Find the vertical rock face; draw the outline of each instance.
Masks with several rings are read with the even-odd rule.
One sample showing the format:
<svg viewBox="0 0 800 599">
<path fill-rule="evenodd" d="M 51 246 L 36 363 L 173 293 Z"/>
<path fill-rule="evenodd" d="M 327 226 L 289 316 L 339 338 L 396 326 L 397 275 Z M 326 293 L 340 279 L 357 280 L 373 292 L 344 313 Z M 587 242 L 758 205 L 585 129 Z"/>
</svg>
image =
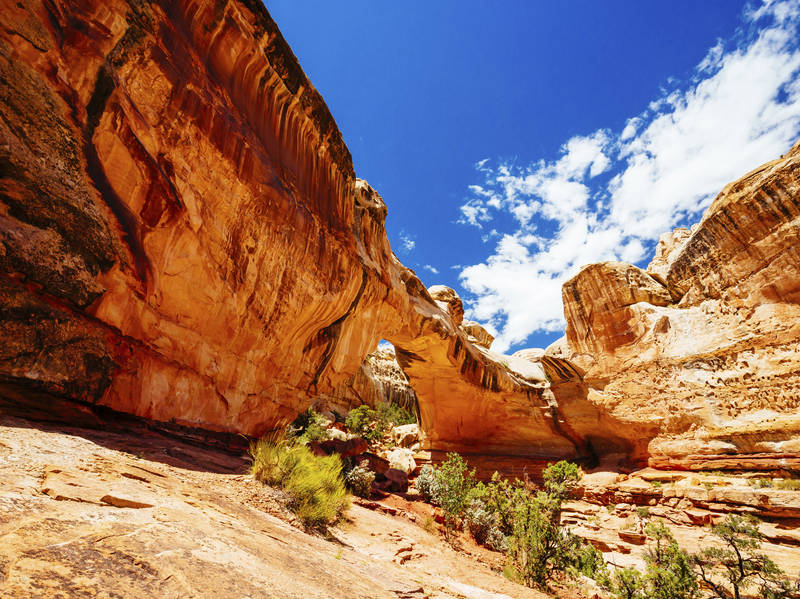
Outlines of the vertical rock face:
<svg viewBox="0 0 800 599">
<path fill-rule="evenodd" d="M 391 403 L 401 406 L 412 414 L 417 412 L 417 400 L 416 395 L 407 378 L 397 362 L 394 349 L 390 347 L 379 349 L 367 355 L 357 372 L 330 393 L 320 398 L 321 403 L 344 416 L 352 408 L 362 405 L 366 405 L 374 408 L 381 403 Z"/>
<path fill-rule="evenodd" d="M 352 312 L 387 292 L 380 275 L 368 271 L 368 243 L 383 232 L 384 207 L 379 199 L 359 193 L 348 152 L 329 113 L 260 2 L 140 2 L 113 1 L 74 3 L 28 1 L 2 4 L 0 43 L 0 335 L 0 380 L 5 388 L 22 387 L 97 403 L 157 419 L 171 419 L 257 434 L 294 414 L 320 389 L 332 388 L 355 370 L 376 339 L 375 327 L 352 328 Z"/>
<path fill-rule="evenodd" d="M 503 358 L 473 344 L 460 326 L 464 310 L 453 292 L 440 304 L 392 253 L 384 229 L 386 206 L 371 186 L 355 178 L 350 157 L 327 107 L 306 77 L 261 3 L 254 0 L 152 2 L 113 0 L 77 3 L 29 1 L 2 4 L 0 23 L 0 393 L 13 398 L 41 393 L 93 403 L 151 418 L 258 435 L 292 418 L 317 398 L 333 392 L 358 370 L 365 355 L 382 337 L 395 343 L 400 363 L 417 391 L 423 424 L 434 447 L 544 455 L 577 455 L 584 450 L 574 433 L 563 426 L 542 366 L 529 365 L 523 375 L 504 366 Z M 470 328 L 485 346 L 491 341 L 477 327 Z"/>
<path fill-rule="evenodd" d="M 652 465 L 714 468 L 716 464 L 747 467 L 780 468 L 786 459 L 800 456 L 800 237 L 800 143 L 785 156 L 763 166 L 724 188 L 701 220 L 691 231 L 679 230 L 664 240 L 648 273 L 627 265 L 605 263 L 588 267 L 563 286 L 568 346 L 567 357 L 586 369 L 585 379 L 590 386 L 589 396 L 599 408 L 630 424 L 651 429 L 646 452 Z"/>
</svg>

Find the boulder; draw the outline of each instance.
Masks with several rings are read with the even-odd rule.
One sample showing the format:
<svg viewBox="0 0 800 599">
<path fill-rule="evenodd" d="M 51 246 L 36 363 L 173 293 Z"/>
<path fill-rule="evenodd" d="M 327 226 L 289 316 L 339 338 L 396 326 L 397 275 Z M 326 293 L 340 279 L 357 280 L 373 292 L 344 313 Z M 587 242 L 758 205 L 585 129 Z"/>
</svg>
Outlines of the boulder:
<svg viewBox="0 0 800 599">
<path fill-rule="evenodd" d="M 313 452 L 318 455 L 331 455 L 335 453 L 343 457 L 352 457 L 359 456 L 367 451 L 367 443 L 363 438 L 355 437 L 344 441 L 337 439 L 330 439 L 323 441 L 310 443 L 309 445 Z"/>
<path fill-rule="evenodd" d="M 389 462 L 391 468 L 401 470 L 408 475 L 412 473 L 416 468 L 416 464 L 412 450 L 404 448 L 395 448 L 385 453 L 384 456 Z"/>
<path fill-rule="evenodd" d="M 419 426 L 415 423 L 405 425 L 395 426 L 392 431 L 392 439 L 401 447 L 409 447 L 415 444 L 419 439 Z"/>
</svg>

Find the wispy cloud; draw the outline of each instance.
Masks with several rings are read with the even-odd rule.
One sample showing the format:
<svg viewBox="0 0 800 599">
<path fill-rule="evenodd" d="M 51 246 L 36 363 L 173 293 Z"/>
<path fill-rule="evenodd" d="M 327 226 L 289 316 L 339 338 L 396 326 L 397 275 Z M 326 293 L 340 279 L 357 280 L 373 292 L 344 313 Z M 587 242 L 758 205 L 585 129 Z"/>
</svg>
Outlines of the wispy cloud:
<svg viewBox="0 0 800 599">
<path fill-rule="evenodd" d="M 401 250 L 403 253 L 407 253 L 414 249 L 416 242 L 411 234 L 410 235 L 403 230 L 399 234 L 401 245 Z"/>
<path fill-rule="evenodd" d="M 435 267 L 429 264 L 426 264 L 422 267 L 426 270 L 427 270 L 433 274 L 439 274 L 440 271 Z"/>
<path fill-rule="evenodd" d="M 658 236 L 686 219 L 696 219 L 726 183 L 786 151 L 800 134 L 800 0 L 771 0 L 743 14 L 743 28 L 731 40 L 718 40 L 698 65 L 689 81 L 671 80 L 671 88 L 653 100 L 641 114 L 631 116 L 620 133 L 604 129 L 566 140 L 556 160 L 536 162 L 523 168 L 483 160 L 475 166 L 482 180 L 469 188 L 470 194 L 461 209 L 460 222 L 481 228 L 484 242 L 493 237 L 485 232 L 488 226 L 500 240 L 484 262 L 462 268 L 459 280 L 471 295 L 468 299 L 470 317 L 493 324 L 500 333 L 493 346 L 501 350 L 522 342 L 534 331 L 556 332 L 564 328 L 561 294 L 562 283 L 586 263 L 615 259 L 641 264 Z M 511 215 L 516 227 L 505 231 L 491 222 L 500 211 Z"/>
</svg>

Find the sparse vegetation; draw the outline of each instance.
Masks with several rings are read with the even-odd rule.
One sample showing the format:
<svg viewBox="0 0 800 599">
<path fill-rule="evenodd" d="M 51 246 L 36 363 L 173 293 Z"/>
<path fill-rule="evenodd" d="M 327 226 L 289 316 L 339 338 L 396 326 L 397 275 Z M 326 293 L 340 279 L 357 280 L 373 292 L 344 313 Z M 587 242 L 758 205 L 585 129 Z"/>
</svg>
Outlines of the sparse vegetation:
<svg viewBox="0 0 800 599">
<path fill-rule="evenodd" d="M 751 487 L 758 488 L 769 488 L 773 487 L 773 482 L 771 478 L 760 477 L 756 478 L 749 478 L 748 483 Z"/>
<path fill-rule="evenodd" d="M 391 426 L 398 426 L 416 423 L 416 416 L 411 412 L 396 403 L 383 402 L 378 404 L 377 409 L 377 419 L 386 423 Z"/>
<path fill-rule="evenodd" d="M 790 478 L 788 479 L 781 479 L 775 482 L 774 486 L 776 489 L 789 490 L 800 490 L 800 479 L 794 479 Z"/>
<path fill-rule="evenodd" d="M 324 417 L 318 413 L 313 408 L 309 408 L 304 412 L 300 413 L 297 417 L 287 428 L 287 436 L 291 438 L 295 438 L 299 443 L 304 444 L 311 442 L 324 440 L 328 438 L 328 434 L 326 428 L 328 423 Z"/>
<path fill-rule="evenodd" d="M 360 406 L 351 410 L 345 420 L 345 425 L 351 433 L 362 437 L 370 443 L 375 443 L 381 440 L 392 427 L 416 422 L 415 416 L 403 407 L 393 403 L 383 402 L 377 405 L 377 409 L 373 409 L 366 405 Z"/>
<path fill-rule="evenodd" d="M 372 484 L 375 478 L 375 473 L 369 470 L 367 460 L 347 471 L 344 477 L 345 486 L 350 489 L 353 494 L 367 499 L 371 493 Z"/>
<path fill-rule="evenodd" d="M 250 454 L 253 460 L 250 471 L 254 478 L 267 484 L 279 487 L 285 490 L 291 498 L 289 506 L 303 523 L 310 527 L 323 528 L 339 519 L 349 505 L 348 495 L 342 475 L 342 465 L 338 456 L 319 457 L 314 455 L 307 446 L 295 440 L 276 435 L 259 440 L 251 445 Z"/>
<path fill-rule="evenodd" d="M 756 588 L 759 597 L 770 599 L 800 596 L 800 590 L 795 583 L 794 589 L 783 571 L 768 557 L 757 551 L 761 543 L 762 536 L 758 529 L 758 520 L 754 517 L 729 514 L 723 523 L 713 527 L 713 532 L 723 543 L 724 547 L 710 547 L 693 556 L 692 560 L 704 588 L 711 592 L 713 597 L 721 599 L 739 599 L 749 589 Z"/>
</svg>

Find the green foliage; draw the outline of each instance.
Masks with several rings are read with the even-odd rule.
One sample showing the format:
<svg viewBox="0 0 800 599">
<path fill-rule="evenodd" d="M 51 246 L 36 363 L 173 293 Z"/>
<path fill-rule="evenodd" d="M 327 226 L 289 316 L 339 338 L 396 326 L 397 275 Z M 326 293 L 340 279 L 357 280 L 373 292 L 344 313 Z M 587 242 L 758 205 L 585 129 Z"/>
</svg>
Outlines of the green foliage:
<svg viewBox="0 0 800 599">
<path fill-rule="evenodd" d="M 416 418 L 414 414 L 397 404 L 389 402 L 380 402 L 377 407 L 377 420 L 385 423 L 389 427 L 416 423 Z"/>
<path fill-rule="evenodd" d="M 415 416 L 397 404 L 384 402 L 378 404 L 376 411 L 365 405 L 355 408 L 350 411 L 345 421 L 345 425 L 350 432 L 363 438 L 372 443 L 380 441 L 393 426 L 409 424 L 416 422 Z"/>
<path fill-rule="evenodd" d="M 368 469 L 368 462 L 365 460 L 359 465 L 352 468 L 345 474 L 344 481 L 346 486 L 354 494 L 360 497 L 367 498 L 371 495 L 372 484 L 375 478 L 375 473 Z"/>
<path fill-rule="evenodd" d="M 311 442 L 324 440 L 328 438 L 328 434 L 326 428 L 328 423 L 324 417 L 318 413 L 312 407 L 300 414 L 289 426 L 287 432 L 288 436 L 296 438 L 299 443 L 304 444 Z"/>
<path fill-rule="evenodd" d="M 435 469 L 429 465 L 424 465 L 421 470 L 415 481 L 415 485 L 417 489 L 426 500 L 434 504 L 438 503 L 437 499 L 439 495 L 438 483 L 435 474 Z"/>
<path fill-rule="evenodd" d="M 575 464 L 563 460 L 554 464 L 550 464 L 543 472 L 544 487 L 547 493 L 562 500 L 571 497 L 582 475 L 580 468 Z"/>
<path fill-rule="evenodd" d="M 577 465 L 564 461 L 547 466 L 543 473 L 545 492 L 530 493 L 519 487 L 513 498 L 512 532 L 509 541 L 509 560 L 525 585 L 544 587 L 556 573 L 574 565 L 575 550 L 579 546 L 577 540 L 559 525 L 562 502 L 572 496 L 582 474 Z"/>
<path fill-rule="evenodd" d="M 669 529 L 661 522 L 650 522 L 644 531 L 655 540 L 655 544 L 651 547 L 645 557 L 647 565 L 646 575 L 647 589 L 647 597 L 654 599 L 692 599 L 698 596 L 699 589 L 696 577 L 693 571 L 691 559 L 687 553 L 680 549 Z"/>
<path fill-rule="evenodd" d="M 572 557 L 571 570 L 593 579 L 599 583 L 601 587 L 609 587 L 610 579 L 607 567 L 602 554 L 598 549 L 589 543 L 585 542 L 580 542 L 576 537 L 572 537 L 576 544 L 571 553 Z"/>
<path fill-rule="evenodd" d="M 290 507 L 298 517 L 308 526 L 321 528 L 336 521 L 349 506 L 348 494 L 341 475 L 342 465 L 338 456 L 316 457 L 305 445 L 277 436 L 260 439 L 249 447 L 252 460 L 250 471 L 254 478 L 268 484 L 282 488 L 291 496 Z"/>
<path fill-rule="evenodd" d="M 790 479 L 781 479 L 775 482 L 775 488 L 779 489 L 788 490 L 800 490 L 800 479 Z"/>
<path fill-rule="evenodd" d="M 436 494 L 433 498 L 437 504 L 441 506 L 445 513 L 445 523 L 448 528 L 453 528 L 466 509 L 470 491 L 475 484 L 475 471 L 469 471 L 468 466 L 464 459 L 457 453 L 448 453 L 444 462 L 434 470 Z"/>
<path fill-rule="evenodd" d="M 560 525 L 560 517 L 561 499 L 544 492 L 528 495 L 528 497 L 514 507 L 513 528 L 509 543 L 509 558 L 525 585 L 544 587 L 557 571 L 564 570 L 569 564 L 569 550 L 572 545 L 569 535 Z"/>
<path fill-rule="evenodd" d="M 367 405 L 362 405 L 351 410 L 346 418 L 345 423 L 346 428 L 353 434 L 366 437 L 371 428 L 371 424 L 376 420 L 377 416 L 376 412 Z"/>
<path fill-rule="evenodd" d="M 645 555 L 646 569 L 644 574 L 632 568 L 628 568 L 616 571 L 610 578 L 609 588 L 614 599 L 693 599 L 699 596 L 699 588 L 692 566 L 691 558 L 680 548 L 668 528 L 661 522 L 650 522 L 645 529 L 648 535 L 655 540 Z"/>
<path fill-rule="evenodd" d="M 629 567 L 615 571 L 611 579 L 610 589 L 613 599 L 646 599 L 645 588 L 645 583 L 642 574 L 634 568 Z"/>
<path fill-rule="evenodd" d="M 479 499 L 472 499 L 469 503 L 464 516 L 465 527 L 468 529 L 477 542 L 483 544 L 496 551 L 504 551 L 508 548 L 506 538 L 498 526 L 498 517 L 497 513 L 491 511 L 483 501 Z"/>
<path fill-rule="evenodd" d="M 713 534 L 721 540 L 724 546 L 707 548 L 699 554 L 693 556 L 693 562 L 704 587 L 719 599 L 738 598 L 749 589 L 756 588 L 759 596 L 772 599 L 783 597 L 797 597 L 796 590 L 792 589 L 788 579 L 781 569 L 768 557 L 756 551 L 761 545 L 762 536 L 758 529 L 759 522 L 755 517 L 729 514 L 722 523 L 713 527 Z"/>
<path fill-rule="evenodd" d="M 751 478 L 748 480 L 748 484 L 753 487 L 758 488 L 769 488 L 773 487 L 773 482 L 771 478 L 758 477 L 760 478 Z"/>
</svg>

